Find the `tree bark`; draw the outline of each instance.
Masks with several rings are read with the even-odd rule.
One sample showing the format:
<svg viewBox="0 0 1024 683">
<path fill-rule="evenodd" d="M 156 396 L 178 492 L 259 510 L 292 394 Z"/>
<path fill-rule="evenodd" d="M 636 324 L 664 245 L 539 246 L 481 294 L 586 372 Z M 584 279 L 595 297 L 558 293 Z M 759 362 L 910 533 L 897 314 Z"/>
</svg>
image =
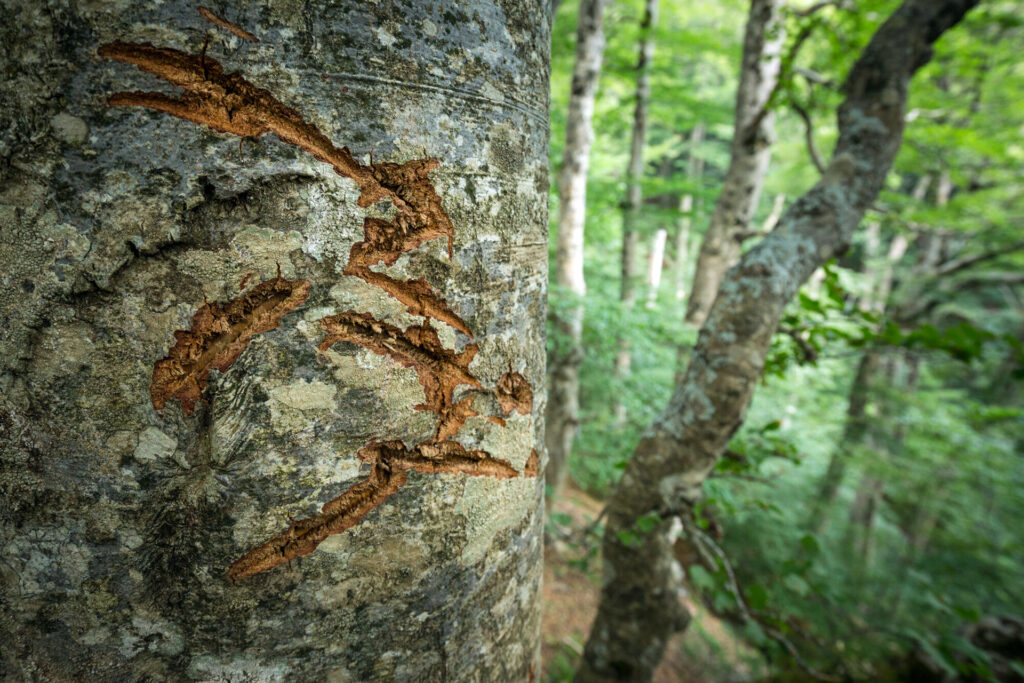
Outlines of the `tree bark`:
<svg viewBox="0 0 1024 683">
<path fill-rule="evenodd" d="M 5 265 L 0 305 L 0 676 L 7 680 L 527 680 L 538 667 L 543 493 L 536 452 L 543 431 L 548 177 L 548 3 L 480 0 L 471 6 L 429 7 L 419 2 L 299 4 L 239 0 L 222 18 L 184 3 L 40 3 L 16 0 L 3 26 L 5 77 L 0 94 L 0 255 Z"/>
<path fill-rule="evenodd" d="M 550 500 L 557 496 L 564 484 L 569 458 L 579 423 L 579 372 L 583 357 L 582 338 L 584 314 L 583 298 L 586 291 L 584 275 L 584 235 L 586 204 L 586 185 L 593 134 L 592 124 L 595 95 L 599 78 L 605 41 L 602 26 L 605 0 L 583 0 L 580 4 L 575 63 L 569 100 L 563 164 L 559 174 L 559 205 L 556 262 L 556 281 L 561 291 L 575 299 L 555 323 L 559 338 L 551 357 L 546 443 L 549 458 L 546 473 Z"/>
<path fill-rule="evenodd" d="M 647 428 L 608 505 L 602 552 L 604 565 L 601 602 L 576 679 L 582 681 L 650 679 L 671 634 L 687 625 L 689 616 L 678 600 L 673 577 L 669 518 L 688 511 L 701 498 L 701 486 L 740 424 L 762 372 L 767 351 L 788 301 L 814 270 L 847 248 L 853 232 L 882 187 L 902 138 L 908 84 L 913 73 L 931 57 L 931 44 L 976 4 L 976 0 L 906 0 L 876 33 L 846 79 L 844 101 L 838 112 L 839 139 L 824 177 L 788 209 L 776 229 L 729 270 L 701 333 L 687 372 L 662 415 Z M 646 534 L 637 529 L 638 518 L 656 513 L 663 521 Z"/>
<path fill-rule="evenodd" d="M 647 280 L 648 290 L 648 296 L 647 307 L 652 308 L 655 306 L 662 277 L 667 236 L 667 230 L 662 228 L 657 230 L 654 235 L 651 244 L 648 263 L 648 276 Z"/>
<path fill-rule="evenodd" d="M 781 67 L 781 49 L 786 36 L 780 10 L 782 3 L 778 0 L 752 0 L 745 35 L 739 87 L 737 92 L 734 129 L 729 167 L 709 225 L 702 242 L 687 307 L 687 322 L 694 325 L 702 325 L 714 301 L 724 274 L 739 258 L 742 240 L 748 231 L 758 203 L 770 160 L 770 152 L 774 137 L 774 114 L 769 108 L 771 96 L 777 85 Z"/>
<path fill-rule="evenodd" d="M 700 212 L 702 201 L 695 202 L 693 194 L 687 193 L 682 196 L 679 206 L 680 216 L 677 226 L 674 271 L 676 301 L 682 301 L 686 295 L 686 266 L 688 261 L 690 237 L 694 219 Z M 704 123 L 699 121 L 691 132 L 687 166 L 687 179 L 692 184 L 698 184 L 703 174 L 704 160 L 697 152 L 699 146 L 703 143 L 706 131 Z"/>
<path fill-rule="evenodd" d="M 623 242 L 621 256 L 621 282 L 620 299 L 623 311 L 629 313 L 635 302 L 635 288 L 637 276 L 637 263 L 638 240 L 637 223 L 642 205 L 642 182 L 644 167 L 644 145 L 646 137 L 648 107 L 650 98 L 650 84 L 649 67 L 653 57 L 654 45 L 653 33 L 658 19 L 658 0 L 646 0 L 644 18 L 641 24 L 641 35 L 638 60 L 636 68 L 637 80 L 636 98 L 627 179 L 627 194 L 623 209 Z M 620 383 L 625 382 L 630 373 L 631 365 L 630 341 L 624 333 L 618 340 L 618 351 L 616 359 L 616 378 Z M 626 422 L 627 412 L 624 402 L 617 401 L 614 410 L 616 424 L 621 426 Z"/>
</svg>

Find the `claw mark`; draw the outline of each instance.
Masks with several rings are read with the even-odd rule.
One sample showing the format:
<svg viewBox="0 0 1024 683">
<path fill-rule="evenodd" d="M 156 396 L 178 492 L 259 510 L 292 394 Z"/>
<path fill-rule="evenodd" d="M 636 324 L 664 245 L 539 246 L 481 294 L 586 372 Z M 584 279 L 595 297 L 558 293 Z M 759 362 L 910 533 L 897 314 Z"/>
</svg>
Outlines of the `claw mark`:
<svg viewBox="0 0 1024 683">
<path fill-rule="evenodd" d="M 355 159 L 347 147 L 338 148 L 314 126 L 304 120 L 297 111 L 282 104 L 268 91 L 257 87 L 237 73 L 226 74 L 219 62 L 204 55 L 199 57 L 169 48 L 158 48 L 151 45 L 117 42 L 100 46 L 98 55 L 132 64 L 185 90 L 179 98 L 153 92 L 121 92 L 108 97 L 109 106 L 140 106 L 154 109 L 228 133 L 255 138 L 271 132 L 283 141 L 302 148 L 317 159 L 330 164 L 338 174 L 356 182 L 362 190 L 357 204 L 363 208 L 387 199 L 399 210 L 393 222 L 367 217 L 364 222 L 364 240 L 354 245 L 345 272 L 380 287 L 407 306 L 411 314 L 433 317 L 471 336 L 465 323 L 421 280 L 399 281 L 370 271 L 371 264 L 392 265 L 402 254 L 438 237 L 447 237 L 449 257 L 452 253 L 454 229 L 427 174 L 439 165 L 438 159 L 413 160 L 403 164 L 384 162 L 364 166 Z"/>
<path fill-rule="evenodd" d="M 233 562 L 227 573 L 231 582 L 272 568 L 313 551 L 327 536 L 347 531 L 406 482 L 406 472 L 449 473 L 505 478 L 538 476 L 538 456 L 534 450 L 520 474 L 508 462 L 450 440 L 475 412 L 472 392 L 455 401 L 455 389 L 462 384 L 479 391 L 483 387 L 468 368 L 479 348 L 471 342 L 459 353 L 444 347 L 429 319 L 438 320 L 473 338 L 469 327 L 423 279 L 400 281 L 370 268 L 377 265 L 392 266 L 401 255 L 437 238 L 446 238 L 449 259 L 453 252 L 454 227 L 428 174 L 440 164 L 436 159 L 360 164 L 346 147 L 336 147 L 326 136 L 266 90 L 257 87 L 237 73 L 226 74 L 217 60 L 151 45 L 116 42 L 99 47 L 99 55 L 132 64 L 185 90 L 179 98 L 148 92 L 119 92 L 107 98 L 110 106 L 144 106 L 247 139 L 271 132 L 288 144 L 296 145 L 360 186 L 359 207 L 387 200 L 398 210 L 391 221 L 370 217 L 364 219 L 364 240 L 353 245 L 345 272 L 381 289 L 405 305 L 409 312 L 426 320 L 405 330 L 352 310 L 320 320 L 327 336 L 318 348 L 323 352 L 339 341 L 352 342 L 416 371 L 426 399 L 414 409 L 434 412 L 439 417 L 433 438 L 408 449 L 401 441 L 372 442 L 357 453 L 357 458 L 372 465 L 369 476 L 323 506 L 320 515 L 289 523 L 288 530 Z M 232 363 L 262 323 L 239 326 L 233 317 L 228 324 L 215 317 L 217 338 L 207 342 L 207 322 L 183 333 L 167 362 L 201 347 L 201 360 L 212 354 L 207 366 L 220 367 L 221 356 L 205 347 L 224 348 Z M 209 371 L 197 374 L 177 360 L 163 371 L 175 380 L 160 392 L 161 408 L 167 396 L 179 395 L 188 413 L 201 392 Z M 505 416 L 515 410 L 527 415 L 532 409 L 532 391 L 526 379 L 510 367 L 495 390 Z M 267 309 L 275 314 L 273 323 L 308 297 L 309 282 L 277 279 L 262 284 L 229 306 L 287 283 L 296 291 Z M 233 31 L 223 19 L 203 16 Z M 491 416 L 490 420 L 504 427 L 504 419 Z"/>
<path fill-rule="evenodd" d="M 205 7 L 200 6 L 197 11 L 204 19 L 218 26 L 227 30 L 237 36 L 244 39 L 256 42 L 260 42 L 256 36 L 242 28 L 238 25 L 223 18 L 215 14 L 210 10 Z"/>
<path fill-rule="evenodd" d="M 151 383 L 151 397 L 154 408 L 161 411 L 170 398 L 178 398 L 186 415 L 192 414 L 196 402 L 201 398 L 212 367 L 223 371 L 232 365 L 254 336 L 277 327 L 281 317 L 301 305 L 309 295 L 311 284 L 308 280 L 286 280 L 279 276 L 261 283 L 246 294 L 226 303 L 206 303 L 195 312 L 190 331 L 179 330 L 174 333 L 176 342 L 166 357 L 156 362 Z"/>
<path fill-rule="evenodd" d="M 469 372 L 469 365 L 478 351 L 477 344 L 470 344 L 460 353 L 445 349 L 428 319 L 421 326 L 412 326 L 404 330 L 373 318 L 370 314 L 349 311 L 321 319 L 321 324 L 328 335 L 319 347 L 322 352 L 340 340 L 358 344 L 377 354 L 389 356 L 404 367 L 416 369 L 427 400 L 414 408 L 436 413 L 439 417 L 434 439 L 443 440 L 455 435 L 468 418 L 477 414 L 472 408 L 473 394 L 457 402 L 453 400 L 454 389 L 461 384 L 481 389 L 479 381 Z"/>
<path fill-rule="evenodd" d="M 496 388 L 496 394 L 503 413 L 507 416 L 514 410 L 524 415 L 532 413 L 533 393 L 530 384 L 522 374 L 513 371 L 510 364 L 509 369 L 500 379 Z"/>
</svg>

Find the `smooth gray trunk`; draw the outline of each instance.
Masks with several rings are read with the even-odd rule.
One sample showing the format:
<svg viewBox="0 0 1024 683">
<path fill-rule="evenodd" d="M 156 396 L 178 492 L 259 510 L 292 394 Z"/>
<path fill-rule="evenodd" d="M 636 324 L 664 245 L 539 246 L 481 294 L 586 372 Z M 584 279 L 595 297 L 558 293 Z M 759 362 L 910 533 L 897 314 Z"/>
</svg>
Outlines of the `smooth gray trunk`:
<svg viewBox="0 0 1024 683">
<path fill-rule="evenodd" d="M 679 600 L 674 577 L 669 520 L 676 515 L 692 514 L 692 506 L 700 500 L 702 485 L 741 423 L 763 369 L 766 355 L 787 303 L 816 269 L 848 247 L 853 232 L 882 187 L 902 139 L 908 84 L 913 73 L 931 58 L 931 44 L 976 4 L 976 0 L 907 0 L 876 32 L 846 80 L 844 101 L 838 112 L 839 139 L 824 178 L 789 207 L 778 227 L 729 270 L 702 330 L 688 370 L 663 413 L 647 428 L 608 505 L 602 552 L 603 574 L 601 601 L 576 679 L 580 681 L 649 681 L 671 635 L 688 624 L 689 616 Z M 637 519 L 656 513 L 663 522 L 647 533 L 639 533 Z M 629 542 L 637 534 L 640 543 Z"/>
<path fill-rule="evenodd" d="M 686 279 L 690 240 L 695 218 L 699 217 L 703 202 L 696 201 L 693 194 L 688 193 L 681 196 L 678 208 L 680 213 L 675 240 L 674 280 L 676 301 L 682 302 L 686 295 Z M 692 184 L 698 184 L 703 174 L 704 158 L 697 152 L 704 140 L 706 129 L 703 122 L 697 122 L 690 136 L 687 166 L 687 180 Z"/>
<path fill-rule="evenodd" d="M 761 193 L 769 164 L 771 146 L 774 140 L 774 114 L 767 107 L 778 82 L 781 66 L 781 51 L 785 36 L 780 0 L 752 0 L 745 35 L 739 85 L 737 93 L 734 129 L 729 167 L 709 225 L 702 242 L 687 308 L 687 323 L 701 326 L 713 303 L 726 270 L 738 261 L 743 239 L 747 236 Z"/>
<path fill-rule="evenodd" d="M 539 667 L 543 478 L 535 475 L 543 430 L 548 177 L 548 1 L 328 3 L 233 2 L 223 18 L 257 35 L 257 43 L 209 24 L 188 3 L 5 2 L 3 83 L 0 87 L 0 248 L 5 286 L 0 291 L 0 673 L 5 680 L 435 681 L 528 680 Z M 345 491 L 371 493 L 355 502 Z"/>
<path fill-rule="evenodd" d="M 546 420 L 546 444 L 549 457 L 546 474 L 550 500 L 556 497 L 564 484 L 573 443 L 579 426 L 579 373 L 583 357 L 582 338 L 584 314 L 583 298 L 586 291 L 584 275 L 584 233 L 586 214 L 586 185 L 593 134 L 592 119 L 605 42 L 602 25 L 605 0 L 583 0 L 580 4 L 575 63 L 569 100 L 563 164 L 558 177 L 559 204 L 556 263 L 556 282 L 562 292 L 576 299 L 555 322 L 559 337 L 550 360 L 549 397 Z"/>
<path fill-rule="evenodd" d="M 658 0 L 646 0 L 644 18 L 641 24 L 641 36 L 638 60 L 636 68 L 637 82 L 635 107 L 627 177 L 627 193 L 623 208 L 623 242 L 621 256 L 621 282 L 620 299 L 623 311 L 627 313 L 632 309 L 636 298 L 637 263 L 639 238 L 637 224 L 642 206 L 642 180 L 644 172 L 644 147 L 646 136 L 648 109 L 651 91 L 649 69 L 654 50 L 654 31 L 658 18 Z M 616 378 L 619 383 L 625 382 L 631 371 L 630 339 L 624 334 L 618 340 L 618 349 L 615 366 Z M 613 410 L 616 425 L 623 426 L 628 416 L 625 404 L 617 400 Z M 616 395 L 621 395 L 625 392 L 621 390 Z"/>
</svg>

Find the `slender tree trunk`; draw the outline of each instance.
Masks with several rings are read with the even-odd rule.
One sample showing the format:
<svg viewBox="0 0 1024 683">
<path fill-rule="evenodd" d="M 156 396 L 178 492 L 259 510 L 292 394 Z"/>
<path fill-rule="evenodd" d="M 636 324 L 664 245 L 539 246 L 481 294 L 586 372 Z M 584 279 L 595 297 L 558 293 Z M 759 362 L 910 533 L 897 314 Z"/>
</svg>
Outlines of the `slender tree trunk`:
<svg viewBox="0 0 1024 683">
<path fill-rule="evenodd" d="M 579 425 L 579 373 L 583 357 L 582 338 L 584 312 L 583 299 L 586 290 L 584 276 L 584 234 L 586 203 L 586 185 L 593 134 L 592 118 L 605 41 L 602 26 L 605 0 L 583 0 L 580 4 L 575 63 L 569 101 L 566 140 L 558 183 L 560 200 L 558 219 L 556 282 L 562 292 L 576 299 L 555 322 L 558 336 L 551 360 L 546 440 L 549 460 L 546 471 L 550 500 L 557 496 L 564 483 L 573 442 Z"/>
<path fill-rule="evenodd" d="M 715 299 L 718 289 L 727 269 L 739 260 L 742 240 L 746 235 L 758 203 L 770 160 L 770 150 L 774 137 L 774 114 L 768 108 L 771 95 L 777 86 L 781 65 L 781 48 L 786 37 L 780 11 L 781 0 L 752 0 L 745 35 L 739 87 L 737 92 L 734 131 L 729 167 L 707 231 L 702 242 L 687 308 L 687 322 L 696 325 L 702 324 Z"/>
<path fill-rule="evenodd" d="M 664 412 L 646 430 L 609 502 L 602 550 L 604 567 L 600 606 L 592 628 L 577 681 L 650 680 L 671 634 L 687 625 L 690 617 L 678 599 L 674 580 L 669 520 L 676 514 L 687 514 L 701 496 L 702 485 L 736 430 L 740 427 L 786 304 L 815 269 L 846 249 L 854 230 L 882 187 L 902 139 L 908 84 L 913 73 L 931 57 L 931 44 L 976 4 L 976 0 L 907 0 L 877 31 L 846 79 L 844 101 L 838 113 L 839 140 L 822 180 L 789 207 L 776 229 L 730 269 L 701 333 L 687 373 Z M 656 513 L 663 521 L 645 534 L 636 526 L 638 518 Z"/>
<path fill-rule="evenodd" d="M 879 352 L 873 348 L 862 353 L 850 392 L 846 418 L 839 447 L 832 455 L 812 506 L 812 511 L 809 517 L 809 527 L 819 534 L 826 527 L 829 509 L 834 501 L 845 474 L 846 466 L 856 447 L 863 444 L 871 418 L 867 414 L 866 409 L 872 394 L 871 385 L 876 373 L 880 358 Z"/>
<path fill-rule="evenodd" d="M 849 528 L 851 541 L 845 545 L 855 553 L 852 560 L 861 571 L 868 571 L 873 559 L 874 522 L 885 487 L 885 481 L 870 467 L 862 474 L 849 515 Z M 883 361 L 880 379 L 886 388 L 886 395 L 883 402 L 882 416 L 899 415 L 904 411 L 898 397 L 912 393 L 917 383 L 918 371 L 918 358 L 894 352 L 887 355 Z M 888 424 L 884 417 L 879 424 L 872 424 L 865 443 L 877 460 L 892 461 L 899 457 L 905 435 L 905 428 L 899 424 Z M 885 439 L 876 437 L 881 429 L 892 429 Z"/>
<path fill-rule="evenodd" d="M 649 68 L 654 49 L 654 31 L 658 17 L 658 0 L 646 0 L 644 18 L 641 24 L 641 35 L 638 60 L 636 68 L 637 82 L 633 129 L 627 173 L 627 193 L 623 211 L 623 241 L 621 257 L 621 283 L 620 298 L 622 309 L 627 315 L 635 303 L 635 288 L 637 276 L 637 261 L 638 239 L 637 224 L 642 205 L 642 189 L 641 184 L 644 168 L 644 144 L 646 136 L 648 108 L 650 97 L 650 83 Z M 625 382 L 630 373 L 631 365 L 630 342 L 624 333 L 618 340 L 618 351 L 616 359 L 616 377 L 619 383 Z M 625 404 L 618 400 L 614 407 L 615 423 L 620 426 L 625 424 L 627 413 Z"/>
<path fill-rule="evenodd" d="M 686 297 L 686 269 L 689 256 L 689 245 L 694 219 L 703 202 L 694 202 L 694 194 L 686 193 L 681 197 L 679 207 L 680 214 L 675 241 L 676 254 L 674 272 L 675 292 L 676 300 L 680 302 Z M 704 140 L 706 129 L 703 122 L 698 122 L 691 133 L 687 165 L 687 181 L 694 185 L 699 183 L 703 173 L 704 158 L 696 152 Z"/>
<path fill-rule="evenodd" d="M 213 26 L 188 3 L 53 3 L 5 2 L 3 83 L 0 87 L 0 252 L 6 280 L 0 295 L 0 668 L 4 680 L 103 681 L 528 680 L 538 668 L 543 490 L 537 454 L 543 429 L 548 178 L 548 31 L 545 0 L 436 7 L 412 0 L 383 3 L 310 3 L 295 9 L 263 0 L 237 0 Z"/>
<path fill-rule="evenodd" d="M 703 199 L 695 199 L 694 194 L 683 194 L 679 204 L 680 216 L 676 237 L 675 287 L 677 302 L 682 302 L 686 295 L 686 278 L 689 260 L 691 234 L 695 218 L 702 216 Z M 705 165 L 703 157 L 697 153 L 699 146 L 703 143 L 706 131 L 703 122 L 698 122 L 691 133 L 690 145 L 687 168 L 687 177 L 691 184 L 699 184 Z M 689 344 L 679 343 L 676 350 L 676 366 L 673 383 L 678 384 L 684 375 L 687 359 L 691 348 Z M 685 319 L 685 308 L 683 308 L 683 316 Z"/>
<path fill-rule="evenodd" d="M 648 299 L 647 304 L 649 308 L 654 308 L 657 298 L 663 271 L 665 251 L 667 236 L 667 230 L 662 228 L 657 230 L 652 240 L 649 256 L 648 265 Z"/>
<path fill-rule="evenodd" d="M 867 408 L 875 391 L 873 387 L 882 357 L 880 349 L 868 347 L 862 354 L 851 387 L 843 433 L 837 449 L 832 455 L 812 506 L 808 527 L 819 533 L 825 529 L 828 521 L 828 510 L 835 500 L 846 471 L 846 466 L 856 448 L 864 445 L 869 431 L 871 419 L 867 414 Z M 909 241 L 902 235 L 895 235 L 889 247 L 882 270 L 870 296 L 860 302 L 861 308 L 884 314 L 892 290 L 895 266 L 904 257 Z M 867 248 L 867 260 L 872 260 L 877 250 L 877 233 L 880 227 L 876 222 L 869 226 L 875 234 L 876 246 Z"/>
</svg>

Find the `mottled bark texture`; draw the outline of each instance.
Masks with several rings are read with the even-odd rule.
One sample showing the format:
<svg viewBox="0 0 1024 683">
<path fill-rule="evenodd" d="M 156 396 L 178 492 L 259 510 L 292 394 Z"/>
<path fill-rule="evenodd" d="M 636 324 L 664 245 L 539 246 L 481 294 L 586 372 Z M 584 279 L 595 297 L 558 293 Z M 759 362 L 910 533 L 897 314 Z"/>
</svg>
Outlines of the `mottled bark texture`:
<svg viewBox="0 0 1024 683">
<path fill-rule="evenodd" d="M 637 224 L 642 206 L 642 181 L 644 170 L 644 148 L 646 136 L 648 112 L 651 91 L 649 70 L 654 50 L 654 31 L 658 18 L 658 0 L 646 0 L 644 17 L 641 23 L 641 34 L 636 72 L 637 82 L 629 160 L 626 177 L 627 190 L 623 210 L 623 239 L 621 255 L 621 272 L 620 299 L 623 312 L 632 310 L 636 298 L 635 291 L 637 275 L 637 255 L 639 240 Z M 617 381 L 621 383 L 628 378 L 631 368 L 630 342 L 627 336 L 621 336 L 617 341 L 618 348 L 615 367 Z M 627 416 L 625 404 L 617 400 L 614 409 L 616 425 L 624 425 Z M 615 396 L 621 396 L 624 392 L 618 391 Z"/>
<path fill-rule="evenodd" d="M 879 29 L 848 76 L 844 87 L 845 99 L 838 113 L 839 139 L 825 176 L 787 210 L 778 227 L 728 271 L 709 317 L 704 323 L 688 370 L 663 413 L 646 430 L 609 503 L 602 551 L 604 564 L 601 602 L 576 680 L 649 680 L 663 653 L 667 638 L 688 623 L 688 615 L 678 600 L 673 574 L 669 518 L 688 513 L 701 496 L 701 486 L 742 421 L 763 368 L 765 356 L 786 304 L 815 269 L 847 248 L 854 229 L 880 190 L 901 142 L 908 85 L 912 74 L 931 57 L 931 44 L 975 4 L 977 0 L 907 0 Z M 637 531 L 636 519 L 656 512 L 665 521 L 647 534 Z M 624 543 L 618 532 L 632 529 L 641 542 Z"/>
<path fill-rule="evenodd" d="M 750 225 L 759 201 L 770 159 L 770 152 L 774 137 L 774 114 L 768 107 L 780 75 L 782 46 L 785 39 L 780 0 L 752 0 L 746 28 L 734 117 L 734 128 L 729 166 L 707 230 L 701 245 L 688 302 L 686 320 L 693 325 L 702 325 L 711 308 L 726 270 L 738 261 L 742 243 L 750 229 Z"/>
<path fill-rule="evenodd" d="M 548 1 L 480 0 L 474 3 L 241 1 L 202 15 L 187 3 L 36 3 L 5 4 L 3 80 L 0 91 L 0 443 L 0 677 L 12 680 L 415 680 L 527 680 L 538 665 L 543 490 L 536 450 L 542 435 L 547 224 Z"/>
<path fill-rule="evenodd" d="M 557 340 L 550 358 L 550 373 L 545 435 L 548 457 L 546 481 L 553 500 L 565 482 L 569 457 L 579 424 L 579 373 L 583 357 L 582 336 L 584 314 L 583 299 L 586 291 L 584 276 L 584 233 L 586 213 L 586 186 L 593 135 L 592 119 L 605 42 L 602 23 L 606 0 L 581 0 L 579 11 L 575 62 L 569 99 L 563 162 L 558 176 L 559 208 L 557 228 L 556 281 L 561 294 L 575 298 L 556 319 Z"/>
</svg>

